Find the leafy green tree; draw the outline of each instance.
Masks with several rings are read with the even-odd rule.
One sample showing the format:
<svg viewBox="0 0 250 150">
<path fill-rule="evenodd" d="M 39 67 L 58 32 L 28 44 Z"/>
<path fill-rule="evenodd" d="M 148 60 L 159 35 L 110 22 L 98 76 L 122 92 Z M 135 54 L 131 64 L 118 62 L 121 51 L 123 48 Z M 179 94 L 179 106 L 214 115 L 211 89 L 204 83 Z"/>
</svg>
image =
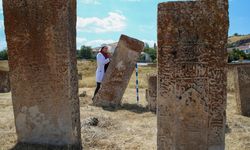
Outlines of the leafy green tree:
<svg viewBox="0 0 250 150">
<path fill-rule="evenodd" d="M 79 56 L 78 54 L 79 58 L 88 59 L 92 59 L 93 58 L 92 49 L 91 47 L 83 45 L 80 50 L 79 52 Z"/>
<path fill-rule="evenodd" d="M 246 59 L 250 60 L 250 53 L 246 55 Z"/>
<path fill-rule="evenodd" d="M 80 52 L 80 50 L 76 50 L 76 53 L 77 59 L 81 59 Z"/>
<path fill-rule="evenodd" d="M 234 33 L 234 36 L 239 36 L 239 34 L 238 33 Z"/>
<path fill-rule="evenodd" d="M 3 60 L 8 60 L 8 56 L 7 49 L 3 49 L 5 50 L 0 51 L 0 59 Z"/>
<path fill-rule="evenodd" d="M 246 59 L 247 57 L 247 56 L 244 52 L 239 50 L 240 49 L 233 49 L 233 51 L 229 52 L 228 58 L 228 62 L 230 62 L 238 60 L 241 58 Z"/>
<path fill-rule="evenodd" d="M 139 62 L 145 62 L 145 55 L 143 54 L 142 53 L 138 59 Z"/>
<path fill-rule="evenodd" d="M 145 48 L 144 51 L 145 53 L 149 54 L 149 55 L 154 63 L 154 61 L 155 61 L 157 57 L 156 50 L 157 49 L 151 48 Z"/>
<path fill-rule="evenodd" d="M 157 56 L 156 52 L 156 48 L 157 48 L 155 43 L 154 48 L 149 47 L 149 45 L 150 44 L 146 43 L 145 44 L 144 52 L 148 54 L 149 54 L 149 55 L 154 63 L 157 57 L 156 54 Z"/>
</svg>

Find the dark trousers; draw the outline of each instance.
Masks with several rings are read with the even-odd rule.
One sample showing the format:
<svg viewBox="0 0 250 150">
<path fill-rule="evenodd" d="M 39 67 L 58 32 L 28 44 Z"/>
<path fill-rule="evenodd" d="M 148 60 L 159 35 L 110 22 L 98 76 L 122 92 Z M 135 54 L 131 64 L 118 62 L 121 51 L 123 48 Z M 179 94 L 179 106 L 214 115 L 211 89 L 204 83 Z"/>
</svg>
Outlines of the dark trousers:
<svg viewBox="0 0 250 150">
<path fill-rule="evenodd" d="M 100 88 L 101 84 L 100 82 L 95 83 L 97 84 L 94 94 L 94 97 L 96 95 Z"/>
</svg>

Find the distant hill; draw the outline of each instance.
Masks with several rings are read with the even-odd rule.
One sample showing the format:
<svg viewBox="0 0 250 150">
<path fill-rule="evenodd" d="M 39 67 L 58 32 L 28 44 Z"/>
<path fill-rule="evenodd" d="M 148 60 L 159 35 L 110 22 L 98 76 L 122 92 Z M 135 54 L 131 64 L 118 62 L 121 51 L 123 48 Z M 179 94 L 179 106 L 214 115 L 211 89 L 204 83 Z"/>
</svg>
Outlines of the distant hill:
<svg viewBox="0 0 250 150">
<path fill-rule="evenodd" d="M 231 35 L 228 39 L 228 48 L 232 48 L 234 47 L 245 46 L 250 45 L 250 34 L 247 35 L 232 36 Z"/>
</svg>

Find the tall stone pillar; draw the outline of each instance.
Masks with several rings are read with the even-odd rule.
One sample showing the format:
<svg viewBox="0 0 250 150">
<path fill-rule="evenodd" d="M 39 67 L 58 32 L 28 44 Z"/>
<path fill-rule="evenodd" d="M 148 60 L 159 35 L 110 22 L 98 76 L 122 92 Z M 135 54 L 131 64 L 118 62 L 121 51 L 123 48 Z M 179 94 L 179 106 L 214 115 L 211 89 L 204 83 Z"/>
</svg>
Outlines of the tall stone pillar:
<svg viewBox="0 0 250 150">
<path fill-rule="evenodd" d="M 227 52 L 226 48 L 229 22 L 228 15 L 228 4 L 227 0 L 202 0 L 198 1 L 193 1 L 171 2 L 162 3 L 158 5 L 158 96 L 158 122 L 158 150 L 220 150 L 224 149 L 225 136 L 226 108 L 226 78 Z"/>
<path fill-rule="evenodd" d="M 7 41 L 9 58 L 10 76 L 12 92 L 12 96 L 15 119 L 16 130 L 18 138 L 18 142 L 37 144 L 62 145 L 80 145 L 80 118 L 78 94 L 78 86 L 76 62 L 76 0 L 17 0 L 13 1 L 9 0 L 3 0 L 5 30 Z"/>
<path fill-rule="evenodd" d="M 124 93 L 126 89 L 132 74 L 135 68 L 136 63 L 144 47 L 144 43 L 136 39 L 129 37 L 125 35 L 121 35 L 118 45 L 112 58 L 112 60 L 105 74 L 105 76 L 100 89 L 94 99 L 94 104 L 98 106 L 117 106 L 121 104 L 121 101 Z"/>
</svg>

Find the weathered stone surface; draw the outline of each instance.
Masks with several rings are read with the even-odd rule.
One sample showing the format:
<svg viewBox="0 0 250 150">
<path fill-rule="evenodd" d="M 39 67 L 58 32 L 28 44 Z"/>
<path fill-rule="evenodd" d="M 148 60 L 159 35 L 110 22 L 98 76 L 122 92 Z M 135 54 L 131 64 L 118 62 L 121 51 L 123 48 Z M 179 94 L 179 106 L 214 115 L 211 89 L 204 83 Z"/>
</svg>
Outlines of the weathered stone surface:
<svg viewBox="0 0 250 150">
<path fill-rule="evenodd" d="M 148 107 L 150 111 L 152 111 L 156 112 L 157 102 L 157 74 L 150 74 L 152 75 L 148 75 L 148 89 L 146 91 L 146 100 L 148 103 Z"/>
<path fill-rule="evenodd" d="M 10 92 L 10 85 L 9 76 L 9 72 L 7 71 L 1 71 L 0 69 L 0 93 L 3 93 Z"/>
<path fill-rule="evenodd" d="M 94 104 L 98 106 L 116 106 L 121 104 L 121 100 L 126 89 L 131 76 L 135 67 L 137 60 L 139 57 L 144 47 L 144 43 L 136 39 L 134 39 L 124 35 L 121 35 L 118 45 L 112 58 L 112 60 L 107 70 L 103 81 L 100 89 L 94 99 Z"/>
<path fill-rule="evenodd" d="M 165 150 L 220 150 L 224 149 L 226 114 L 225 116 L 226 102 L 226 76 L 227 54 L 226 48 L 228 28 L 228 4 L 227 0 L 201 0 L 199 1 L 167 2 L 159 4 L 158 9 L 158 95 L 158 107 L 157 111 L 158 123 L 158 150 Z"/>
<path fill-rule="evenodd" d="M 78 84 L 76 62 L 76 0 L 17 0 L 13 1 L 7 0 L 3 0 L 5 30 L 7 41 L 9 58 L 10 76 L 16 128 L 18 138 L 18 142 L 37 144 L 64 145 L 80 145 L 80 118 L 78 92 Z"/>
<path fill-rule="evenodd" d="M 82 80 L 82 74 L 80 72 L 78 75 L 78 80 Z"/>
<path fill-rule="evenodd" d="M 234 83 L 232 83 L 227 87 L 234 90 L 233 93 L 235 93 L 237 108 L 237 112 L 242 115 L 250 117 L 250 77 L 250 65 L 249 63 L 247 64 L 230 64 L 228 68 L 228 73 L 233 80 L 230 81 Z M 230 73 L 232 74 L 229 74 Z"/>
<path fill-rule="evenodd" d="M 236 91 L 235 86 L 236 86 L 235 83 L 236 79 L 235 81 L 235 76 L 237 73 L 236 69 L 238 65 L 239 64 L 228 64 L 227 69 L 227 93 L 232 92 L 230 93 L 235 93 L 235 89 Z"/>
</svg>

